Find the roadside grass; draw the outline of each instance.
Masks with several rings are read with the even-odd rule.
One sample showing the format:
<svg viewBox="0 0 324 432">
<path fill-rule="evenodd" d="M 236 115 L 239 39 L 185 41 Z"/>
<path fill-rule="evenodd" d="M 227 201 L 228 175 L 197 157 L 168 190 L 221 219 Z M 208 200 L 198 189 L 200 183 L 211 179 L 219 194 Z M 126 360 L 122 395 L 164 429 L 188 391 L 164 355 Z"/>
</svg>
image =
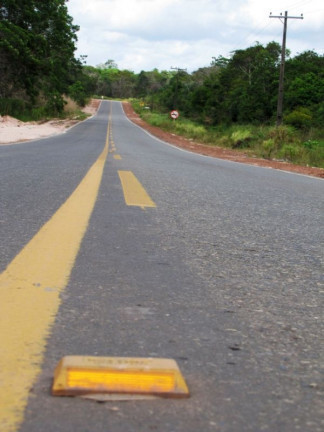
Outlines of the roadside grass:
<svg viewBox="0 0 324 432">
<path fill-rule="evenodd" d="M 294 163 L 299 165 L 319 167 L 324 168 L 324 128 L 318 128 L 298 129 L 292 126 L 284 125 L 279 127 L 267 125 L 241 125 L 235 124 L 229 125 L 206 126 L 187 119 L 181 116 L 176 120 L 171 119 L 169 113 L 150 112 L 152 111 L 140 101 L 136 99 L 129 100 L 135 111 L 148 123 L 171 133 L 177 134 L 198 142 L 213 146 L 235 149 L 251 156 L 260 157 L 265 159 L 280 160 Z"/>
</svg>

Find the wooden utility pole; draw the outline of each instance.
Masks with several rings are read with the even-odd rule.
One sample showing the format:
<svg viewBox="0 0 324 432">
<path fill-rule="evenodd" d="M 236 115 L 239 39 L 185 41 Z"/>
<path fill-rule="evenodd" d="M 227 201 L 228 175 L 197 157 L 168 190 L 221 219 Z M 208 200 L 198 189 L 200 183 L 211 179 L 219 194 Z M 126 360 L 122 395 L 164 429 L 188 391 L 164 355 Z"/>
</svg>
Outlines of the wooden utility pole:
<svg viewBox="0 0 324 432">
<path fill-rule="evenodd" d="M 285 64 L 286 46 L 287 24 L 288 19 L 303 19 L 303 14 L 299 17 L 289 16 L 286 10 L 284 17 L 283 17 L 281 12 L 280 16 L 273 16 L 271 12 L 269 18 L 278 18 L 280 19 L 284 18 L 283 41 L 282 40 L 281 59 L 280 69 L 279 84 L 278 99 L 277 108 L 277 118 L 276 125 L 279 126 L 282 124 L 283 114 L 283 107 L 284 85 L 284 74 Z"/>
</svg>

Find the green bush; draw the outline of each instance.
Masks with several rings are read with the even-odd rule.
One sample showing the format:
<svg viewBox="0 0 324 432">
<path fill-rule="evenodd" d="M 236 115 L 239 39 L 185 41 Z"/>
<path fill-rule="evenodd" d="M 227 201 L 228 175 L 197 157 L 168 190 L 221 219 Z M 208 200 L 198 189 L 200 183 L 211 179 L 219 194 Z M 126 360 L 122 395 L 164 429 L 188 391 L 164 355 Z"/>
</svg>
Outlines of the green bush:
<svg viewBox="0 0 324 432">
<path fill-rule="evenodd" d="M 46 95 L 46 99 L 45 112 L 49 115 L 55 115 L 59 114 L 63 112 L 65 102 L 63 96 L 58 92 L 54 91 L 54 92 L 49 93 Z"/>
<path fill-rule="evenodd" d="M 227 136 L 222 136 L 216 139 L 216 144 L 221 147 L 231 147 L 232 143 L 231 139 Z"/>
<path fill-rule="evenodd" d="M 303 145 L 306 149 L 310 150 L 314 149 L 319 146 L 320 146 L 320 145 L 319 141 L 313 140 L 308 140 L 304 142 Z"/>
<path fill-rule="evenodd" d="M 284 119 L 285 123 L 293 126 L 298 129 L 309 129 L 312 125 L 312 115 L 310 110 L 306 108 L 299 108 L 284 117 Z"/>
<path fill-rule="evenodd" d="M 294 141 L 295 133 L 294 129 L 290 126 L 281 126 L 279 127 L 274 127 L 269 130 L 269 137 L 273 139 L 276 145 L 279 147 L 286 143 L 290 143 Z"/>
<path fill-rule="evenodd" d="M 145 114 L 144 112 L 143 118 L 153 126 L 159 127 L 163 126 L 167 126 L 168 118 L 168 116 L 166 115 L 148 112 L 146 112 Z"/>
<path fill-rule="evenodd" d="M 24 114 L 24 113 L 28 108 L 28 107 L 27 103 L 23 100 L 16 99 L 4 98 L 5 99 L 0 99 L 0 115 L 8 115 L 13 117 L 17 117 L 17 118 Z"/>
<path fill-rule="evenodd" d="M 312 110 L 314 114 L 314 125 L 318 126 L 319 127 L 323 127 L 324 109 L 324 101 L 312 107 Z"/>
<path fill-rule="evenodd" d="M 276 148 L 275 142 L 272 138 L 269 139 L 262 142 L 262 152 L 263 157 L 270 159 L 272 154 Z"/>
<path fill-rule="evenodd" d="M 28 121 L 32 121 L 30 120 L 37 121 L 42 120 L 48 118 L 45 107 L 37 107 L 39 108 L 34 108 L 29 112 L 24 115 L 24 119 L 21 120 Z"/>
<path fill-rule="evenodd" d="M 206 133 L 206 127 L 187 122 L 175 121 L 174 124 L 174 128 L 176 132 L 176 133 L 185 135 L 186 136 L 195 139 L 201 138 L 199 139 L 204 140 L 204 137 Z"/>
<path fill-rule="evenodd" d="M 80 81 L 78 81 L 73 84 L 74 85 L 69 86 L 68 93 L 74 101 L 78 103 L 81 107 L 85 106 L 87 97 L 86 94 L 86 93 L 82 84 Z"/>
<path fill-rule="evenodd" d="M 320 142 L 318 142 L 318 145 L 312 148 L 308 151 L 308 163 L 309 165 L 324 168 L 324 141 Z"/>
<path fill-rule="evenodd" d="M 250 130 L 244 129 L 240 130 L 238 130 L 234 132 L 231 134 L 232 146 L 234 148 L 242 147 L 246 146 L 251 139 L 252 137 Z"/>
<path fill-rule="evenodd" d="M 279 155 L 283 158 L 292 162 L 294 161 L 300 152 L 300 149 L 296 146 L 289 144 L 285 144 L 281 149 L 279 153 Z"/>
</svg>

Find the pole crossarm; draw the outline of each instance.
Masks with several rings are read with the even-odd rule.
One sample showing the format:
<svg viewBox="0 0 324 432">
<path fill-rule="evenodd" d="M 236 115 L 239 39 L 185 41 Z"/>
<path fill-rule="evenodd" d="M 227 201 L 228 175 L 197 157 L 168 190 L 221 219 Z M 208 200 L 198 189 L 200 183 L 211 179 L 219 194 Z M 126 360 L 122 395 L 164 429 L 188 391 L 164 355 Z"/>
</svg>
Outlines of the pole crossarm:
<svg viewBox="0 0 324 432">
<path fill-rule="evenodd" d="M 176 67 L 172 67 L 171 65 L 171 70 L 176 70 L 178 72 L 187 72 L 187 69 Z"/>
<path fill-rule="evenodd" d="M 301 16 L 287 16 L 287 17 L 283 15 L 282 14 L 277 16 L 273 15 L 271 14 L 273 13 L 270 13 L 269 18 L 280 18 L 278 19 L 282 18 L 295 19 L 304 19 L 304 17 L 302 13 Z"/>
</svg>

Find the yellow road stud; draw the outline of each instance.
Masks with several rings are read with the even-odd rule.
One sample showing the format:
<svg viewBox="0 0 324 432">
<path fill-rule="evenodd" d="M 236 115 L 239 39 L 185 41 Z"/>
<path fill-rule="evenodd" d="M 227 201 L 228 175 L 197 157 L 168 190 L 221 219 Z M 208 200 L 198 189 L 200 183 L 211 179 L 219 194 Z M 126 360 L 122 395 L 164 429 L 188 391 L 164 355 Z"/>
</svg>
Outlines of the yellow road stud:
<svg viewBox="0 0 324 432">
<path fill-rule="evenodd" d="M 61 359 L 55 370 L 52 390 L 52 394 L 56 396 L 80 396 L 92 394 L 108 394 L 151 395 L 163 397 L 171 397 L 178 398 L 189 397 L 189 391 L 176 362 L 171 359 L 149 358 L 100 357 L 78 356 L 66 356 Z"/>
</svg>

